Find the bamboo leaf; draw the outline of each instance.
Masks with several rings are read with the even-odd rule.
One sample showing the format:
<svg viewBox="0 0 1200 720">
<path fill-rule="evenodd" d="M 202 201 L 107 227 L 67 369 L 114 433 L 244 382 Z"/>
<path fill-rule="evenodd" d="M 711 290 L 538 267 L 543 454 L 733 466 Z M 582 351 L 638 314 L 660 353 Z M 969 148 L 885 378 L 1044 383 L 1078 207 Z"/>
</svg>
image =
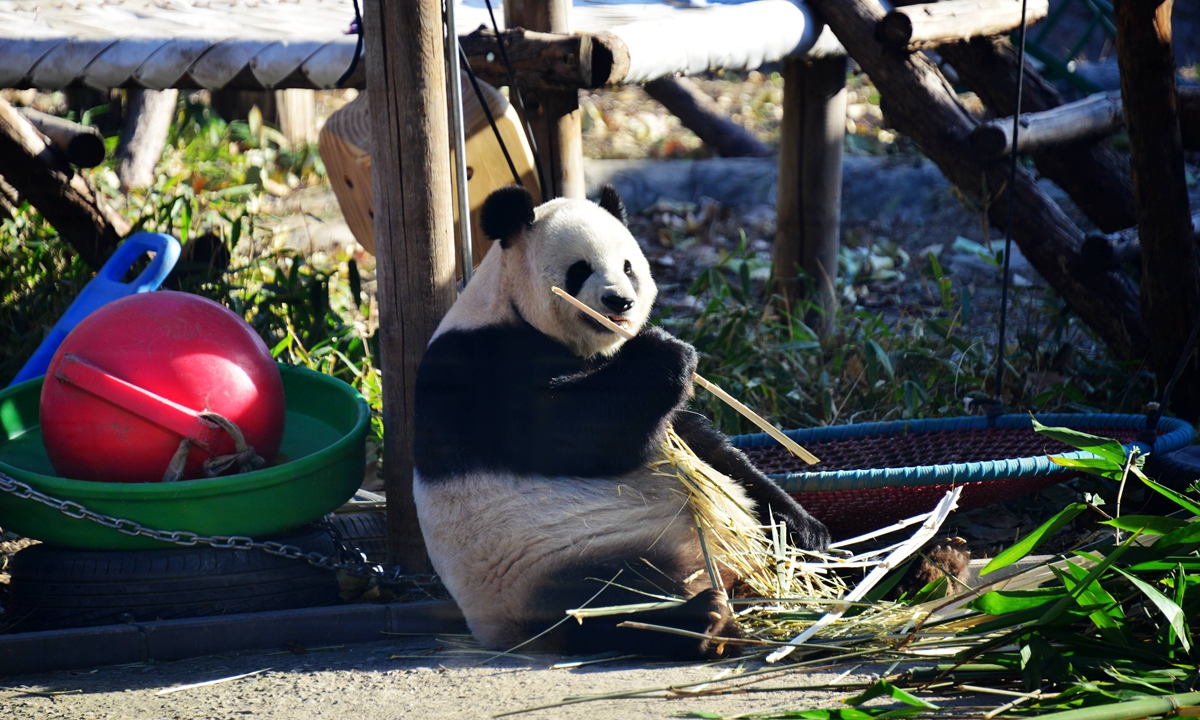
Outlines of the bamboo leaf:
<svg viewBox="0 0 1200 720">
<path fill-rule="evenodd" d="M 1118 469 L 1123 468 L 1126 460 L 1126 453 L 1124 447 L 1117 441 L 1066 428 L 1045 426 L 1031 417 L 1034 430 L 1041 434 L 1069 445 L 1079 450 L 1086 451 L 1110 461 L 1116 465 Z"/>
<path fill-rule="evenodd" d="M 1151 535 L 1166 535 L 1189 524 L 1185 521 L 1161 516 L 1130 515 L 1103 521 L 1099 523 L 1130 532 L 1140 531 L 1144 534 Z"/>
<path fill-rule="evenodd" d="M 1070 457 L 1049 455 L 1047 459 L 1060 466 L 1078 470 L 1092 474 L 1117 479 L 1122 471 L 1124 466 L 1115 466 L 1109 459 L 1098 457 Z"/>
<path fill-rule="evenodd" d="M 1141 479 L 1145 484 L 1195 515 L 1200 516 L 1200 506 L 1181 494 L 1156 482 L 1148 477 L 1139 469 L 1134 466 L 1130 470 Z"/>
<path fill-rule="evenodd" d="M 1186 651 L 1190 653 L 1190 635 L 1183 611 L 1180 606 L 1149 584 L 1120 568 L 1114 567 L 1113 569 L 1134 584 L 1158 609 L 1166 618 Z"/>
<path fill-rule="evenodd" d="M 999 616 L 1038 607 L 1056 601 L 1066 594 L 1064 590 L 1057 588 L 1043 588 L 1027 591 L 993 591 L 985 594 L 971 603 L 970 607 L 988 615 Z"/>
<path fill-rule="evenodd" d="M 875 698 L 887 696 L 913 707 L 928 709 L 941 709 L 935 705 L 913 695 L 885 680 L 880 680 L 859 695 L 843 700 L 847 705 L 857 706 Z"/>
<path fill-rule="evenodd" d="M 1048 520 L 1036 530 L 1011 547 L 999 554 L 988 563 L 979 574 L 983 576 L 1016 562 L 1027 555 L 1056 533 L 1086 509 L 1088 505 L 1081 503 L 1073 503 Z"/>
</svg>

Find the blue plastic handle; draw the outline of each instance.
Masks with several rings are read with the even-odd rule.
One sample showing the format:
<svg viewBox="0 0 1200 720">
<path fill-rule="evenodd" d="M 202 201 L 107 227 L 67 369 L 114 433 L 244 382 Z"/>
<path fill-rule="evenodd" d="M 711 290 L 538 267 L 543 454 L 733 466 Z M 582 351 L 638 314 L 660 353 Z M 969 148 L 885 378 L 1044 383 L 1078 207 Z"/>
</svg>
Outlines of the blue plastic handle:
<svg viewBox="0 0 1200 720">
<path fill-rule="evenodd" d="M 175 266 L 181 251 L 179 241 L 168 235 L 140 231 L 126 239 L 116 250 L 93 279 L 86 285 L 35 352 L 16 376 L 12 384 L 43 375 L 60 344 L 75 326 L 94 311 L 114 300 L 134 294 L 156 290 Z M 156 253 L 149 265 L 130 283 L 120 282 L 132 266 L 147 252 Z"/>
</svg>

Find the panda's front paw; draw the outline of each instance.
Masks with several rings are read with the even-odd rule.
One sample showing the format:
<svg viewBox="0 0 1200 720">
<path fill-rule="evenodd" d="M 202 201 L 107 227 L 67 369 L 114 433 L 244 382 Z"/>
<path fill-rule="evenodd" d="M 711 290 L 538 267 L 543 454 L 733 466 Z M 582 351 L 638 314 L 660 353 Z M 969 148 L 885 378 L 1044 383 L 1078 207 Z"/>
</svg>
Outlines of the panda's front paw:
<svg viewBox="0 0 1200 720">
<path fill-rule="evenodd" d="M 810 514 L 798 503 L 792 502 L 788 506 L 779 507 L 773 502 L 771 506 L 771 514 L 776 523 L 783 521 L 786 525 L 790 544 L 794 547 L 801 549 L 822 552 L 826 550 L 831 540 L 829 532 L 825 525 Z"/>
<path fill-rule="evenodd" d="M 696 351 L 691 345 L 679 340 L 661 329 L 652 327 L 644 329 L 631 339 L 626 342 L 620 353 L 623 362 L 633 363 L 647 373 L 647 380 L 678 388 L 682 392 L 689 392 L 698 359 Z"/>
</svg>

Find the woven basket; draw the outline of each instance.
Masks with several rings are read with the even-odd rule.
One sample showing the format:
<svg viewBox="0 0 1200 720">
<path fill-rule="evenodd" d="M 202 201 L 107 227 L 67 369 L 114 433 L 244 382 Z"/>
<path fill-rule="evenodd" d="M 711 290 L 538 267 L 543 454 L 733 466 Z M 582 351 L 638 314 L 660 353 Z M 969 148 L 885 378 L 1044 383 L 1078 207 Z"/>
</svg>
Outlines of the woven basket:
<svg viewBox="0 0 1200 720">
<path fill-rule="evenodd" d="M 1051 462 L 1046 454 L 1079 456 L 1071 447 L 1034 432 L 1029 414 L 1001 415 L 990 428 L 986 417 L 974 417 L 870 423 L 786 431 L 787 435 L 823 460 L 819 465 L 809 467 L 765 434 L 734 436 L 732 444 L 746 452 L 750 459 L 827 526 L 835 538 L 850 537 L 930 510 L 950 487 L 965 484 L 958 510 L 967 511 L 1044 489 L 1075 477 L 1078 473 Z M 1136 439 L 1146 426 L 1144 415 L 1092 414 L 1048 414 L 1037 417 L 1043 425 L 1065 427 L 1116 439 L 1129 447 L 1136 444 L 1145 452 L 1166 453 L 1190 444 L 1195 430 L 1189 424 L 1173 418 L 1160 418 L 1153 449 Z"/>
</svg>

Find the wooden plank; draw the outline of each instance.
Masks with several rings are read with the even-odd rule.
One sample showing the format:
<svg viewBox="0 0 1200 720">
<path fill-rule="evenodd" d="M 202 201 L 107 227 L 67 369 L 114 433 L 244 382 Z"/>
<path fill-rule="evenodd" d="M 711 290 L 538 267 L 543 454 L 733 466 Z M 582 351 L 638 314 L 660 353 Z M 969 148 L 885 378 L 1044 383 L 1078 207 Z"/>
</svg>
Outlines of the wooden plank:
<svg viewBox="0 0 1200 720">
<path fill-rule="evenodd" d="M 542 188 L 546 198 L 560 197 L 583 198 L 585 194 L 583 169 L 581 112 L 578 106 L 578 89 L 525 91 L 522 87 L 525 113 L 532 129 L 542 168 L 542 174 L 548 187 Z M 565 34 L 570 33 L 570 18 L 571 0 L 508 0 L 504 5 L 505 27 L 524 27 L 535 31 Z M 582 66 L 585 61 L 590 62 L 593 54 L 590 45 L 580 48 L 579 55 L 581 77 L 591 77 L 591 67 Z"/>
<path fill-rule="evenodd" d="M 47 142 L 28 120 L 6 101 L 0 98 L 0 173 L 22 197 L 28 200 L 91 267 L 99 269 L 130 228 L 129 222 L 110 208 L 82 175 L 75 173 L 61 156 L 50 149 Z"/>
<path fill-rule="evenodd" d="M 1097 93 L 1084 99 L 1039 112 L 1023 113 L 1021 117 L 1017 153 L 1026 153 L 1067 143 L 1104 137 L 1114 132 L 1124 124 L 1124 116 L 1119 92 Z M 989 159 L 1008 155 L 1012 150 L 1013 117 L 1006 117 L 988 121 L 978 126 L 971 134 L 971 145 L 983 157 Z"/>
<path fill-rule="evenodd" d="M 820 312 L 806 319 L 823 336 L 832 330 L 837 302 L 835 287 L 840 239 L 840 204 L 846 104 L 846 58 L 830 57 L 811 61 L 789 58 L 784 65 L 784 113 L 780 139 L 779 178 L 777 188 L 777 230 L 773 258 L 778 292 L 790 310 L 801 297 L 815 301 Z M 807 283 L 802 287 L 797 269 L 803 270 Z"/>
<path fill-rule="evenodd" d="M 1062 188 L 1093 223 L 1103 232 L 1115 232 L 1137 224 L 1128 157 L 1100 140 L 1056 146 L 1033 152 L 1032 156 L 1038 172 Z M 1019 65 L 1016 47 L 1005 37 L 980 37 L 964 43 L 954 43 L 940 46 L 939 53 L 994 114 L 1011 116 L 1015 111 L 1015 98 Z M 1061 95 L 1026 62 L 1023 75 L 1022 108 L 1025 112 L 1045 110 L 1064 104 Z"/>
<path fill-rule="evenodd" d="M 947 0 L 943 2 L 926 3 L 895 8 L 886 14 L 878 25 L 879 38 L 888 46 L 912 51 L 931 48 L 950 42 L 964 41 L 974 37 L 999 35 L 1014 30 L 1021 25 L 1022 0 Z M 1048 0 L 1028 0 L 1026 13 L 1027 23 L 1032 24 L 1044 18 L 1049 10 Z"/>
<path fill-rule="evenodd" d="M 811 8 L 822 17 L 882 93 L 884 114 L 898 131 L 910 137 L 962 192 L 984 206 L 993 225 L 1004 227 L 1008 193 L 1010 186 L 1008 165 L 1003 159 L 984 162 L 971 153 L 968 138 L 977 122 L 959 101 L 953 87 L 925 55 L 887 48 L 878 41 L 875 30 L 885 11 L 879 0 L 807 0 Z M 1142 358 L 1149 345 L 1139 311 L 1133 280 L 1119 273 L 1075 273 L 1083 234 L 1033 180 L 1029 173 L 1019 168 L 1015 184 L 1016 204 L 1014 239 L 1038 272 L 1053 286 L 1075 312 L 1106 341 L 1118 358 Z"/>
<path fill-rule="evenodd" d="M 413 497 L 414 388 L 417 370 L 430 337 L 456 298 L 454 279 L 455 255 L 443 34 L 440 2 L 436 0 L 364 0 L 366 62 L 372 132 L 373 182 L 381 360 L 383 373 L 384 476 L 387 505 L 389 559 L 413 574 L 431 570 L 418 522 Z"/>
<path fill-rule="evenodd" d="M 1200 272 L 1192 227 L 1177 109 L 1176 70 L 1171 39 L 1171 1 L 1118 0 L 1114 3 L 1117 53 L 1128 135 L 1142 257 L 1141 308 L 1151 339 L 1149 359 L 1162 388 L 1166 385 L 1179 361 L 1200 308 Z M 1194 359 L 1177 384 L 1169 409 L 1192 422 L 1200 416 L 1200 373 Z"/>
</svg>

